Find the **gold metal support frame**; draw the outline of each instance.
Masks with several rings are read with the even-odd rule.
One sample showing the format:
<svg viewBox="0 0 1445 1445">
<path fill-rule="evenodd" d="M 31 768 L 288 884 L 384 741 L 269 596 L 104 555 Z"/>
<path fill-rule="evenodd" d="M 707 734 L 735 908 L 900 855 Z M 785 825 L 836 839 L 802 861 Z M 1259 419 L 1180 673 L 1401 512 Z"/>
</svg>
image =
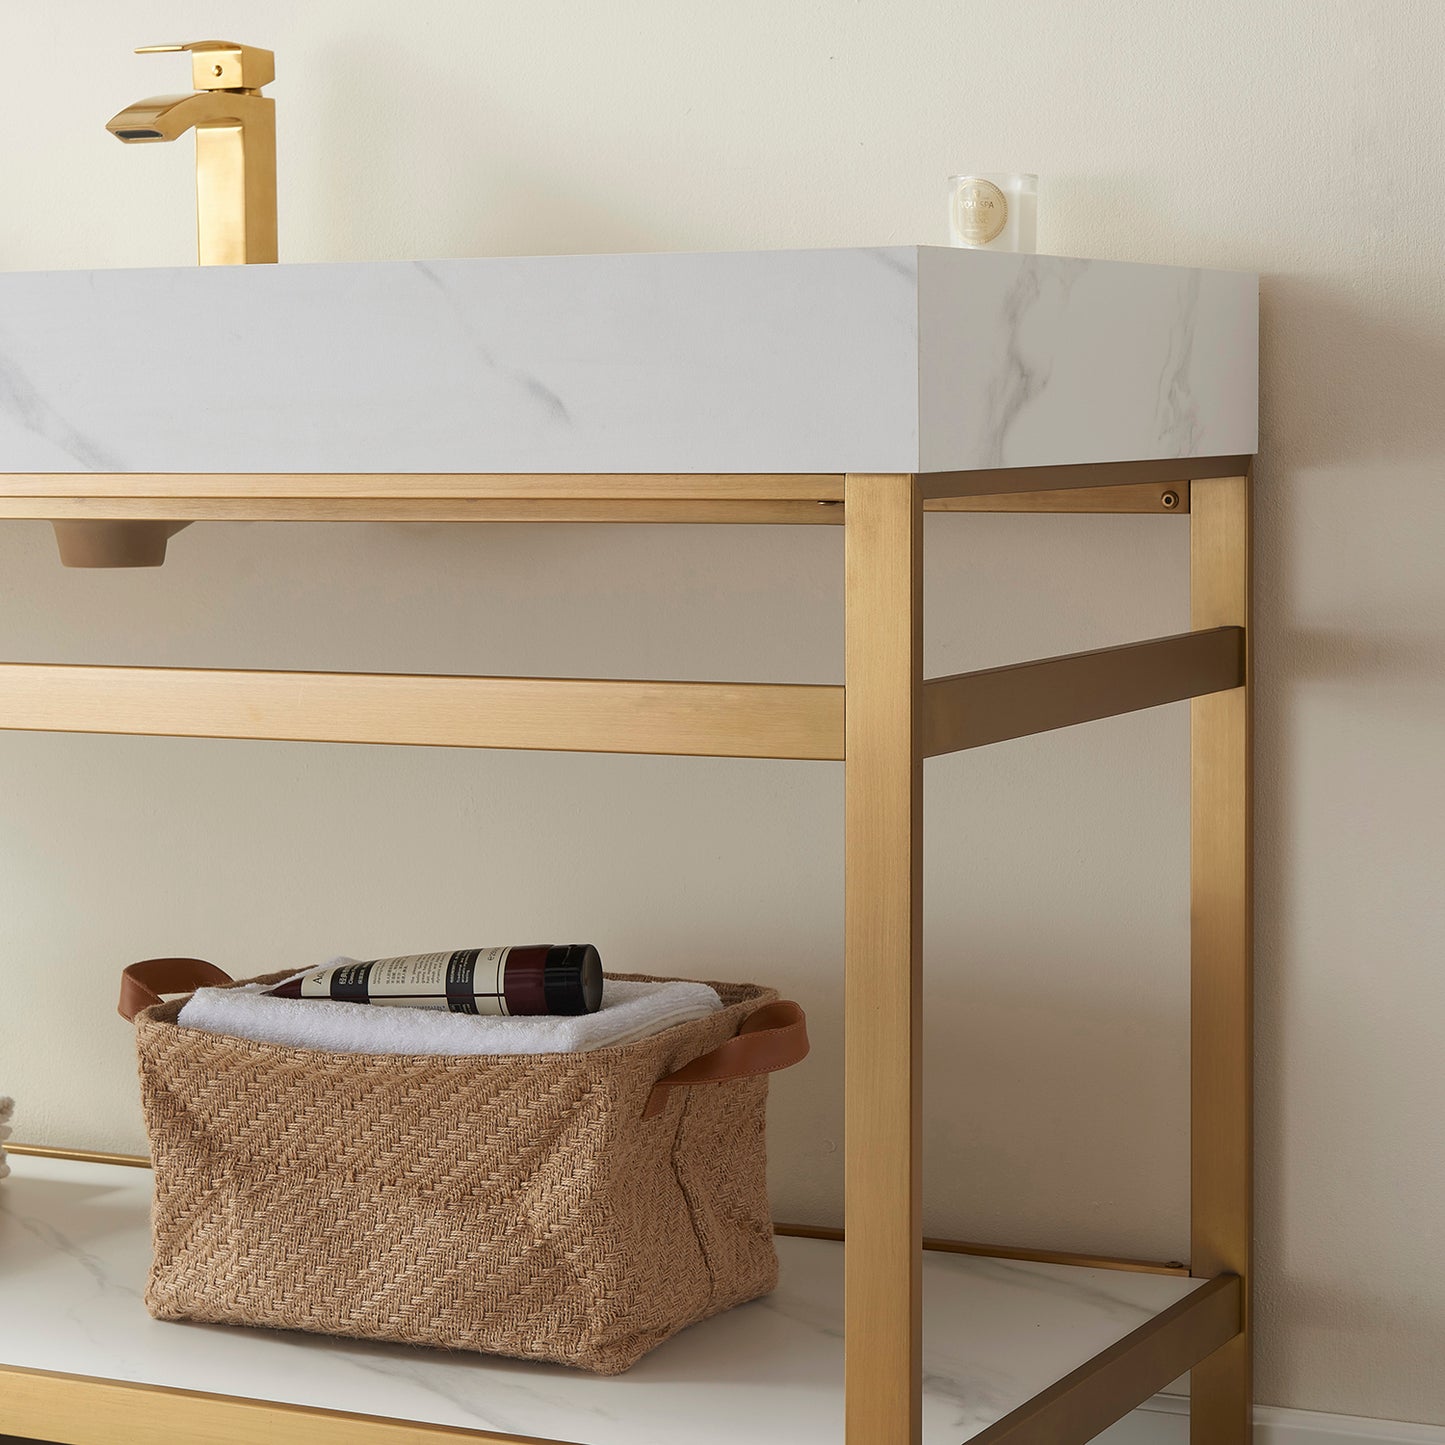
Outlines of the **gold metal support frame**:
<svg viewBox="0 0 1445 1445">
<path fill-rule="evenodd" d="M 1192 1370 L 1192 1445 L 1245 1445 L 1250 1438 L 1251 1104 L 1249 582 L 1248 459 L 1228 458 L 932 475 L 768 476 L 0 476 L 0 517 L 171 522 L 212 519 L 842 523 L 846 558 L 846 666 L 844 686 L 407 676 L 0 664 L 0 728 L 433 745 L 843 760 L 846 792 L 846 1405 L 848 1445 L 917 1445 L 921 1435 L 921 1260 L 924 1247 L 1177 1274 L 1183 1266 L 925 1240 L 921 1230 L 921 830 L 923 758 L 1191 698 L 1192 1273 L 1205 1284 L 975 1437 L 986 1445 L 1080 1445 L 1181 1373 Z M 941 679 L 923 678 L 921 579 L 925 511 L 1166 511 L 1190 516 L 1191 632 Z M 247 1441 L 411 1444 L 448 1439 L 514 1443 L 521 1438 L 0 1366 L 0 1430 L 81 1445 L 139 1445 L 165 1435 L 240 1445 Z M 122 1165 L 146 1161 L 33 1147 L 29 1150 Z M 837 1238 L 837 1232 L 779 1226 L 781 1231 Z"/>
<path fill-rule="evenodd" d="M 221 670 L 0 663 L 0 729 L 540 750 L 816 759 L 842 759 L 843 688 L 828 686 Z"/>
<path fill-rule="evenodd" d="M 1191 1445 L 1232 1445 L 1249 1437 L 1252 1405 L 1250 1272 L 1252 1261 L 1252 757 L 1248 646 L 1251 572 L 1250 483 L 1248 475 L 1199 482 L 1191 522 L 1191 620 L 1194 628 L 1237 627 L 1245 633 L 1244 686 L 1195 699 L 1191 705 L 1191 1039 L 1192 1271 L 1197 1275 L 1237 1274 L 1242 1280 L 1240 1333 L 1192 1372 Z"/>
<path fill-rule="evenodd" d="M 922 499 L 913 476 L 849 476 L 847 490 L 846 562 L 845 857 L 845 1219 L 845 1320 L 847 1439 L 854 1445 L 917 1441 L 921 1431 L 922 1313 L 922 1038 Z"/>
</svg>

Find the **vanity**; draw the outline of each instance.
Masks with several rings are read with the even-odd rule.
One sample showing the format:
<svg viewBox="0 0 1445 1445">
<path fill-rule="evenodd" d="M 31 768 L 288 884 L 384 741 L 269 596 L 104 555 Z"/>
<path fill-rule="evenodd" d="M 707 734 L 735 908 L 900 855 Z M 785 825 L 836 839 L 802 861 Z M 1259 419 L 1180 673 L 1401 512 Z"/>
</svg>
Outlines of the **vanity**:
<svg viewBox="0 0 1445 1445">
<path fill-rule="evenodd" d="M 70 562 L 155 565 L 209 520 L 772 524 L 840 527 L 846 558 L 846 673 L 840 685 L 403 675 L 0 663 L 0 728 L 835 761 L 846 775 L 846 1232 L 781 1228 L 779 1292 L 687 1330 L 615 1380 L 521 1362 L 311 1337 L 155 1323 L 139 1302 L 148 1257 L 146 1160 L 37 1147 L 19 1149 L 0 1206 L 0 1431 L 90 1445 L 177 1439 L 401 1445 L 436 1440 L 894 1445 L 1082 1443 L 1191 1369 L 1195 1445 L 1242 1445 L 1250 1433 L 1251 1074 L 1249 596 L 1250 466 L 1257 439 L 1257 279 L 1239 273 L 938 248 L 898 247 L 761 253 L 586 256 L 1 275 L 0 518 L 53 521 Z M 1104 1259 L 921 1237 L 921 824 L 924 759 L 1184 699 L 1191 700 L 1192 1245 L 1187 1262 Z M 1170 513 L 1191 535 L 1191 631 L 943 678 L 922 673 L 924 517 L 980 511 Z"/>
</svg>

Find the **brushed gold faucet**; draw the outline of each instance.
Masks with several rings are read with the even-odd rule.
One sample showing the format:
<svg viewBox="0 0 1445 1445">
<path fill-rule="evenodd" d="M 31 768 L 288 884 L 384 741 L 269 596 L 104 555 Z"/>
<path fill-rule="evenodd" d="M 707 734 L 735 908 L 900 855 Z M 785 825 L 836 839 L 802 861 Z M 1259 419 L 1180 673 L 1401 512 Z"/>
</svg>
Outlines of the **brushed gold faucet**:
<svg viewBox="0 0 1445 1445">
<path fill-rule="evenodd" d="M 136 53 L 190 53 L 194 94 L 152 97 L 131 104 L 110 120 L 106 128 L 126 144 L 172 141 L 193 128 L 196 134 L 198 251 L 202 266 L 277 262 L 276 145 L 274 101 L 259 92 L 275 78 L 273 52 L 228 41 L 208 40 L 184 44 L 140 47 Z M 53 521 L 62 564 L 68 567 L 99 568 L 162 566 L 169 538 L 188 522 L 97 520 Z"/>
<path fill-rule="evenodd" d="M 125 144 L 172 141 L 193 128 L 196 138 L 198 239 L 200 264 L 276 263 L 277 257 L 276 156 L 275 102 L 259 92 L 274 79 L 274 56 L 271 51 L 227 41 L 207 40 L 183 44 L 139 47 L 136 54 L 187 52 L 191 55 L 193 94 L 152 97 L 129 105 L 107 123 L 107 129 Z"/>
</svg>

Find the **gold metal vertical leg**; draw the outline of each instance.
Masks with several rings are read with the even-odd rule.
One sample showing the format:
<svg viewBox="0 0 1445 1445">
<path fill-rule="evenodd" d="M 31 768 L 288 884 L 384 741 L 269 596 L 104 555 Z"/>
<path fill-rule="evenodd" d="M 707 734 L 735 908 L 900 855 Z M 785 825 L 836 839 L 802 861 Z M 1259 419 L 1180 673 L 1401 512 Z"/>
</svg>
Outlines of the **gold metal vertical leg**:
<svg viewBox="0 0 1445 1445">
<path fill-rule="evenodd" d="M 1191 1378 L 1191 1445 L 1243 1445 L 1251 1439 L 1252 1373 L 1249 1292 L 1252 1226 L 1252 1107 L 1251 848 L 1249 642 L 1250 500 L 1247 476 L 1193 482 L 1191 489 L 1191 627 L 1240 626 L 1246 628 L 1246 686 L 1193 699 L 1191 722 L 1192 1107 L 1192 1273 L 1203 1278 L 1231 1272 L 1242 1277 L 1243 1332 L 1194 1369 Z"/>
<path fill-rule="evenodd" d="M 849 475 L 846 482 L 846 692 L 845 696 L 846 922 L 846 1404 L 848 1445 L 916 1445 L 921 1436 L 921 861 L 922 501 L 911 475 Z"/>
</svg>

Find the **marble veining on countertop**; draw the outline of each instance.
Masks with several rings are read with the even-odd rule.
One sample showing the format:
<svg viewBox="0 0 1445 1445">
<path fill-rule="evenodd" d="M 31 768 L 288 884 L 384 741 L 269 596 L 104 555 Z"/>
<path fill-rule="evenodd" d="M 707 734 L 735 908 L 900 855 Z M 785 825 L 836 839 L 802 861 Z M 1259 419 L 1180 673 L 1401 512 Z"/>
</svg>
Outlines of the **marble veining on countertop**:
<svg viewBox="0 0 1445 1445">
<path fill-rule="evenodd" d="M 938 470 L 1250 454 L 1256 449 L 1257 278 L 1237 272 L 898 245 L 838 250 L 573 256 L 0 274 L 0 472 L 740 473 Z"/>
</svg>

